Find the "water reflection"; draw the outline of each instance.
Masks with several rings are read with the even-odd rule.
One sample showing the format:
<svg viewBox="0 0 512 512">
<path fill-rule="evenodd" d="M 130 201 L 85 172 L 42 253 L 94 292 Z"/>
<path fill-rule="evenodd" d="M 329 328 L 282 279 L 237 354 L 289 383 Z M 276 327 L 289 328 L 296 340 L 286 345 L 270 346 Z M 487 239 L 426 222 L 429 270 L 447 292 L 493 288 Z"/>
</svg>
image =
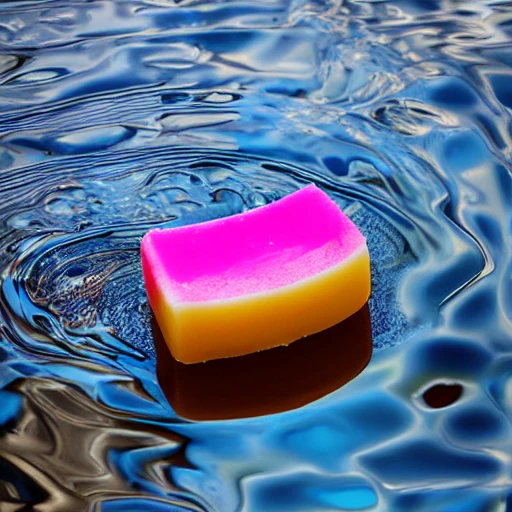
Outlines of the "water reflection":
<svg viewBox="0 0 512 512">
<path fill-rule="evenodd" d="M 512 317 L 510 229 L 512 222 L 512 88 L 512 10 L 505 0 L 275 0 L 138 0 L 89 2 L 37 0 L 7 1 L 0 3 L 0 470 L 0 511 L 19 510 L 85 510 L 172 510 L 201 508 L 210 512 L 364 510 L 403 512 L 479 512 L 512 510 L 512 372 Z M 187 421 L 173 412 L 169 400 L 180 414 L 227 410 L 226 374 L 232 379 L 234 370 L 211 371 L 210 378 L 184 376 L 181 368 L 167 365 L 186 401 L 164 395 L 156 377 L 151 315 L 141 277 L 139 241 L 147 229 L 199 222 L 246 211 L 283 197 L 312 181 L 326 191 L 366 235 L 372 260 L 372 296 L 369 302 L 374 353 L 368 366 L 351 382 L 318 401 L 283 414 L 229 421 Z M 328 356 L 316 373 L 312 362 L 290 364 L 302 400 L 327 392 L 334 383 L 304 388 L 330 368 Z M 283 397 L 262 387 L 274 383 L 282 394 L 293 378 L 280 372 L 267 382 L 268 365 L 254 377 L 260 407 Z M 231 398 L 231 417 L 263 413 L 249 409 L 246 390 Z M 318 352 L 309 339 L 303 342 L 311 359 Z M 440 387 L 422 393 L 437 384 L 459 384 L 464 389 Z M 343 368 L 342 354 L 335 351 L 329 356 Z M 176 488 L 182 491 L 181 505 L 170 497 Z M 62 385 L 76 393 L 53 392 Z"/>
<path fill-rule="evenodd" d="M 171 356 L 156 321 L 152 318 L 152 328 L 157 357 L 157 377 L 163 391 L 176 413 L 185 418 L 193 420 L 215 420 L 241 418 L 279 413 L 303 406 L 336 390 L 359 374 L 369 362 L 372 351 L 372 342 L 370 318 L 368 306 L 364 306 L 361 310 L 342 322 L 322 332 L 301 339 L 285 347 L 280 347 L 241 357 L 217 360 L 201 364 L 187 365 L 178 362 Z"/>
</svg>

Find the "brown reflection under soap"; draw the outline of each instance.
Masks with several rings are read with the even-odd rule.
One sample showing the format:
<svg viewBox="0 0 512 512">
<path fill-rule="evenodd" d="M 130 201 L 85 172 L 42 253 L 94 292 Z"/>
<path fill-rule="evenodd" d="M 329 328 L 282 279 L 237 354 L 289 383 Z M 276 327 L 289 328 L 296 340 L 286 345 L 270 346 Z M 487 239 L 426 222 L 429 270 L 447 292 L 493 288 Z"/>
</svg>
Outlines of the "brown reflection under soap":
<svg viewBox="0 0 512 512">
<path fill-rule="evenodd" d="M 219 420 L 259 416 L 282 412 L 300 407 L 331 393 L 351 380 L 361 372 L 369 362 L 372 351 L 371 325 L 368 307 L 366 306 L 344 321 L 326 330 L 299 340 L 289 345 L 235 358 L 223 359 L 190 365 L 185 365 L 175 360 L 171 355 L 159 329 L 156 320 L 152 320 L 153 335 L 157 358 L 157 377 L 161 387 L 169 402 L 177 414 L 190 420 Z"/>
</svg>

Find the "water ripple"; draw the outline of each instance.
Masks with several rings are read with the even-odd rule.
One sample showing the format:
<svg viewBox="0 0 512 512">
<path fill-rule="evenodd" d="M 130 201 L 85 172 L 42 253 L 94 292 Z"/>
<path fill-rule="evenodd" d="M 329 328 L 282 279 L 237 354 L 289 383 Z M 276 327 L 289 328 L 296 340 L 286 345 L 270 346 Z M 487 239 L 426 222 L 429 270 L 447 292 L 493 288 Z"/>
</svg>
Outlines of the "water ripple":
<svg viewBox="0 0 512 512">
<path fill-rule="evenodd" d="M 512 222 L 511 19 L 509 2 L 284 0 L 272 1 L 145 0 L 84 2 L 12 1 L 0 4 L 0 397 L 0 510 L 116 512 L 122 510 L 175 511 L 390 510 L 394 512 L 505 511 L 511 506 L 511 360 L 512 318 L 510 228 Z M 331 334 L 351 341 L 360 330 L 358 368 L 333 370 L 340 356 L 331 342 L 320 342 L 309 367 L 299 344 L 287 374 L 290 385 L 277 388 L 280 375 L 269 367 L 265 379 L 247 381 L 251 369 L 283 362 L 283 353 L 245 360 L 246 376 L 225 363 L 187 371 L 158 355 L 158 336 L 141 279 L 139 243 L 151 227 L 183 225 L 238 213 L 271 202 L 312 181 L 326 191 L 366 234 L 371 255 L 373 291 L 368 310 Z M 352 381 L 368 360 L 370 337 L 374 351 L 369 365 Z M 325 363 L 326 372 L 312 370 Z"/>
</svg>

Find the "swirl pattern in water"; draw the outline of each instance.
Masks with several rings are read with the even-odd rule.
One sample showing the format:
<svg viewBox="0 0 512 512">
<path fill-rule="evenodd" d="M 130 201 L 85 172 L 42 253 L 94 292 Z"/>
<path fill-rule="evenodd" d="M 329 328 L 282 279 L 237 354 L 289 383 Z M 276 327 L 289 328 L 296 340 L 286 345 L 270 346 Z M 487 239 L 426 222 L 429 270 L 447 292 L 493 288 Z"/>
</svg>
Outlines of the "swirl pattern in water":
<svg viewBox="0 0 512 512">
<path fill-rule="evenodd" d="M 0 510 L 48 512 L 186 511 L 251 512 L 362 510 L 401 512 L 495 512 L 512 510 L 512 269 L 510 236 L 512 221 L 512 5 L 506 0 L 215 0 L 102 0 L 94 1 L 8 0 L 0 3 Z M 320 338 L 299 341 L 290 356 L 281 352 L 187 370 L 159 353 L 160 337 L 149 310 L 141 277 L 139 243 L 148 228 L 197 222 L 237 213 L 275 200 L 312 181 L 332 196 L 367 236 L 372 260 L 373 294 L 368 308 Z"/>
</svg>

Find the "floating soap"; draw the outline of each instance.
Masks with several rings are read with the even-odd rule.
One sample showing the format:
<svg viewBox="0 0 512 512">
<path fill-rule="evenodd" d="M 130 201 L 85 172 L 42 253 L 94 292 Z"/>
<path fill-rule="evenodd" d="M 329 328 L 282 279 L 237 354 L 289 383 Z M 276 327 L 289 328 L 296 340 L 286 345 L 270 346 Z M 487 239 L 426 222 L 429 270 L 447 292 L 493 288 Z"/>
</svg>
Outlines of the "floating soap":
<svg viewBox="0 0 512 512">
<path fill-rule="evenodd" d="M 368 299 L 370 291 L 370 270 L 368 250 L 363 236 L 351 221 L 328 196 L 313 184 L 277 201 L 241 214 L 199 224 L 168 229 L 154 229 L 144 236 L 141 246 L 143 272 L 148 298 L 164 338 L 174 358 L 185 364 L 242 355 L 289 343 L 337 324 L 360 309 Z"/>
</svg>

